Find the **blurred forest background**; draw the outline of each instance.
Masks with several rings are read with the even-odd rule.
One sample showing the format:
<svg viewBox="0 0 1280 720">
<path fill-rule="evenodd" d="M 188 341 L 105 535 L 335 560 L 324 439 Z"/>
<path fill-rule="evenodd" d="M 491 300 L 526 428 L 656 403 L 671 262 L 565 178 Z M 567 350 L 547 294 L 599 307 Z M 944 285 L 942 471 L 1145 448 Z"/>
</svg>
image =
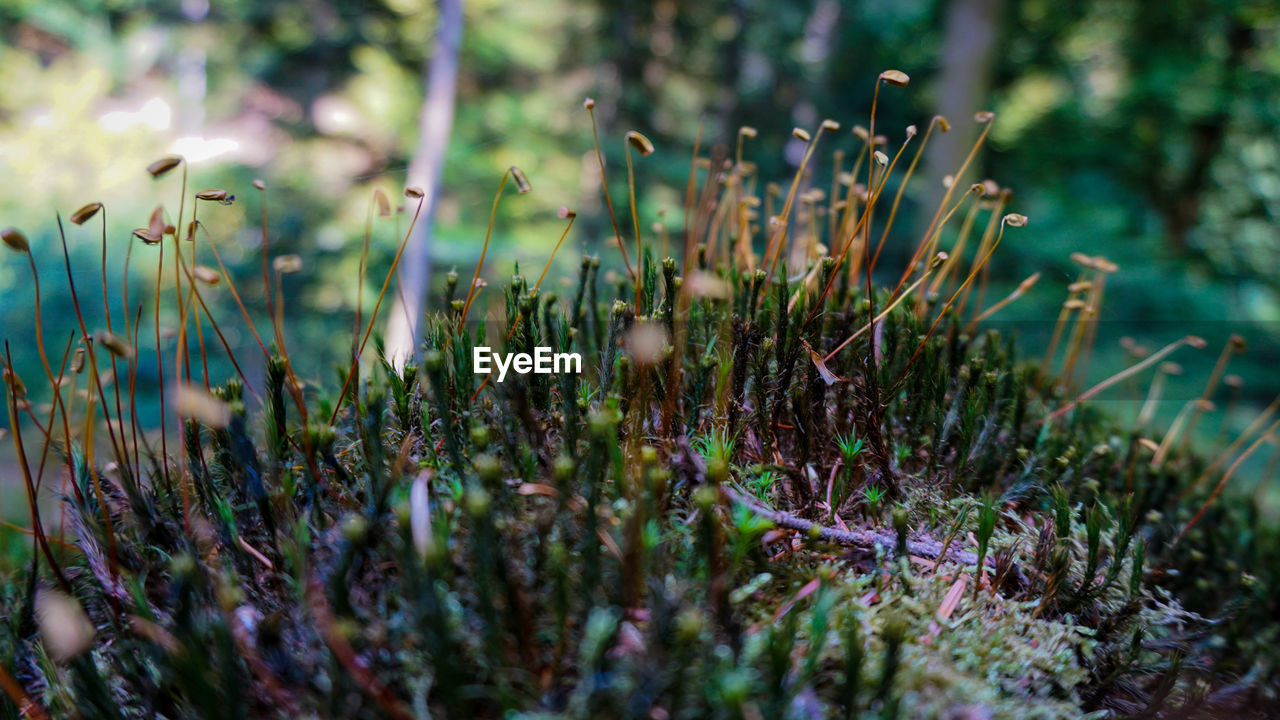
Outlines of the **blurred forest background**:
<svg viewBox="0 0 1280 720">
<path fill-rule="evenodd" d="M 1169 380 L 1156 423 L 1162 427 L 1198 393 L 1229 333 L 1244 335 L 1250 348 L 1228 368 L 1243 382 L 1215 396 L 1219 410 L 1198 425 L 1196 443 L 1208 453 L 1245 426 L 1280 390 L 1280 94 L 1280 6 L 1271 2 L 1079 0 L 893 0 L 728 0 L 633 2 L 614 0 L 338 0 L 276 1 L 0 0 L 0 224 L 24 229 L 41 265 L 49 344 L 60 349 L 74 314 L 64 289 L 55 218 L 93 200 L 106 203 L 110 273 L 119 277 L 127 239 L 158 203 L 177 206 L 177 180 L 152 181 L 143 168 L 171 151 L 190 159 L 192 190 L 218 186 L 238 195 L 235 205 L 200 209 L 250 307 L 262 307 L 256 259 L 261 198 L 250 182 L 266 180 L 273 251 L 300 254 L 304 271 L 287 279 L 289 342 L 304 373 L 329 386 L 352 329 L 361 243 L 374 187 L 398 199 L 416 158 L 418 172 L 438 149 L 443 164 L 431 235 L 428 305 L 438 305 L 444 274 L 454 267 L 466 278 L 476 263 L 497 181 L 510 164 L 525 170 L 535 191 L 503 201 L 488 267 L 490 281 L 541 267 L 563 227 L 555 211 L 566 204 L 582 217 L 553 270 L 553 281 L 574 276 L 582 250 L 621 267 L 603 205 L 584 97 L 594 97 L 616 202 L 626 208 L 622 134 L 634 128 L 652 137 L 658 152 L 637 165 L 642 224 L 680 228 L 683 190 L 700 121 L 704 147 L 733 141 L 740 124 L 760 129 L 746 151 L 765 177 L 786 181 L 804 148 L 790 133 L 835 118 L 843 129 L 822 146 L 813 184 L 830 184 L 831 150 L 858 148 L 849 128 L 866 122 L 877 73 L 895 67 L 912 76 L 909 88 L 883 90 L 876 126 L 895 147 L 911 122 L 923 129 L 936 112 L 951 118 L 954 131 L 936 140 L 907 197 L 909 217 L 880 267 L 895 278 L 939 197 L 942 176 L 958 168 L 976 133 L 973 111 L 993 110 L 997 118 L 973 182 L 990 176 L 1016 192 L 1011 209 L 1031 217 L 1031 225 L 996 254 L 988 303 L 1035 271 L 1043 274 L 1037 289 L 1004 311 L 994 326 L 1021 333 L 1028 356 L 1038 356 L 1078 268 L 1070 253 L 1103 254 L 1121 267 L 1109 282 L 1090 379 L 1096 381 L 1134 361 L 1121 337 L 1152 349 L 1189 332 L 1205 336 L 1210 347 L 1174 355 L 1185 372 Z M 0 265 L 0 332 L 14 342 L 19 373 L 40 375 L 30 338 L 32 291 L 24 264 L 10 254 Z M 366 313 L 408 220 L 401 216 L 374 224 Z M 83 227 L 68 226 L 77 275 L 97 293 L 98 219 Z M 1150 380 L 1100 397 L 1131 417 Z M 138 246 L 131 267 L 141 296 L 154 277 L 153 256 Z M 446 146 L 420 148 L 420 123 L 450 130 Z M 441 98 L 456 89 L 456 111 L 422 100 L 433 83 Z M 223 316 L 235 317 L 229 294 L 214 293 Z M 26 513 L 19 503 L 1 502 L 6 520 Z M 248 351 L 252 338 L 231 328 L 230 340 Z M 1250 474 L 1255 482 L 1271 470 L 1264 456 Z"/>
</svg>

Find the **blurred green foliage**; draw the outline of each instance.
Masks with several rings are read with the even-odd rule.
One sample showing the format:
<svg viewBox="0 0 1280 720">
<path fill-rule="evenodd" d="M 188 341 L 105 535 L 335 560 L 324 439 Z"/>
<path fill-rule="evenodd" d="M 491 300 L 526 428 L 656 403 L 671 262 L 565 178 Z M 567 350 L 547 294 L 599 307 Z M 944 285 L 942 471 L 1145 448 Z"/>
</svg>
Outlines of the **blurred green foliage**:
<svg viewBox="0 0 1280 720">
<path fill-rule="evenodd" d="M 740 124 L 760 128 L 747 153 L 765 178 L 785 178 L 794 170 L 804 143 L 789 140 L 792 126 L 813 129 L 826 117 L 844 123 L 838 137 L 825 139 L 810 182 L 818 188 L 830 181 L 833 150 L 856 151 L 850 127 L 865 122 L 877 72 L 894 66 L 912 76 L 912 93 L 882 93 L 876 128 L 896 144 L 910 122 L 923 127 L 945 101 L 947 71 L 954 71 L 998 117 L 978 170 L 960 183 L 991 177 L 1016 190 L 1015 207 L 1033 223 L 995 257 L 988 304 L 1035 271 L 1041 284 L 989 324 L 1020 332 L 1026 357 L 1039 357 L 1069 283 L 1080 278 L 1070 253 L 1104 254 L 1121 267 L 1110 280 L 1088 384 L 1130 363 L 1118 340 L 1128 335 L 1151 350 L 1190 332 L 1207 337 L 1210 349 L 1178 352 L 1185 373 L 1168 381 L 1154 436 L 1196 395 L 1229 333 L 1242 333 L 1251 347 L 1229 370 L 1244 376 L 1243 404 L 1232 414 L 1213 413 L 1197 426 L 1199 448 L 1211 454 L 1279 391 L 1280 285 L 1275 219 L 1280 197 L 1280 11 L 1274 4 L 1197 0 L 1163 3 L 1111 0 L 903 0 L 891 3 L 761 0 L 631 3 L 620 0 L 467 1 L 458 102 L 431 252 L 436 279 L 456 265 L 465 278 L 480 249 L 493 191 L 507 166 L 523 167 L 535 192 L 504 202 L 486 272 L 492 280 L 543 264 L 562 227 L 555 209 L 569 205 L 582 217 L 548 284 L 571 278 L 583 249 L 618 267 L 582 98 L 594 97 L 617 205 L 622 206 L 623 133 L 634 127 L 653 139 L 659 152 L 637 165 L 641 221 L 679 233 L 690 156 L 731 142 Z M 151 247 L 122 248 L 160 202 L 173 214 L 179 195 L 174 174 L 156 183 L 143 171 L 150 160 L 177 151 L 192 161 L 191 189 L 223 187 L 239 196 L 235 205 L 200 208 L 211 235 L 197 246 L 198 263 L 211 263 L 202 243 L 216 242 L 265 335 L 264 298 L 255 268 L 262 197 L 250 182 L 265 179 L 272 252 L 300 254 L 305 270 L 285 281 L 288 340 L 303 379 L 334 390 L 334 368 L 321 364 L 349 339 L 356 306 L 371 307 L 407 220 L 403 214 L 373 223 L 369 283 L 357 284 L 361 242 L 375 187 L 398 199 L 413 149 L 437 14 L 428 3 L 403 0 L 276 2 L 0 0 L 0 226 L 20 226 L 31 239 L 42 278 L 50 344 L 57 351 L 74 311 L 65 288 L 55 213 L 66 215 L 88 201 L 106 202 L 107 276 L 118 279 L 129 256 L 132 303 L 149 300 L 157 268 Z M 30 338 L 34 289 L 21 263 L 0 262 L 0 334 L 14 341 L 19 375 L 40 376 Z M 84 227 L 67 226 L 74 278 L 86 296 L 98 292 L 99 217 Z M 1253 583 L 1234 566 L 1194 549 L 1186 581 L 1207 596 L 1235 591 L 1209 572 Z M 903 217 L 929 219 L 945 167 L 933 167 L 909 191 Z M 891 284 L 921 229 L 904 220 L 892 237 L 881 270 Z M 1094 402 L 1134 416 L 1150 381 L 1146 374 Z M 0 565 L 18 567 L 30 545 L 20 529 L 0 525 Z M 8 498 L 8 444 L 0 452 L 0 520 L 21 520 L 25 509 Z M 969 57 L 952 45 L 965 24 L 991 38 Z M 227 338 L 242 358 L 255 354 L 252 336 L 231 321 Z M 1253 538 L 1212 517 L 1201 525 L 1253 550 Z M 225 286 L 208 291 L 222 317 L 237 315 Z M 1121 448 L 1121 438 L 1100 431 L 1081 447 Z M 951 118 L 958 136 L 975 132 L 966 106 Z M 1268 638 L 1242 619 L 1241 636 L 1263 646 Z M 156 378 L 144 367 L 139 394 L 154 396 Z M 752 490 L 766 496 L 775 481 L 760 473 Z M 1258 452 L 1251 476 L 1276 463 Z M 43 498 L 52 516 L 59 505 L 50 484 Z M 1254 520 L 1252 504 L 1240 502 L 1231 511 Z M 125 311 L 123 293 L 111 286 L 112 305 Z M 265 370 L 247 367 L 255 386 Z M 156 351 L 144 334 L 140 352 Z M 103 323 L 88 310 L 90 329 Z"/>
<path fill-rule="evenodd" d="M 582 98 L 594 96 L 611 172 L 622 173 L 622 134 L 633 127 L 653 137 L 659 152 L 637 166 L 643 227 L 658 221 L 678 231 L 689 159 L 700 133 L 703 154 L 747 123 L 761 130 L 747 151 L 766 177 L 785 177 L 799 157 L 788 131 L 835 117 L 845 128 L 825 150 L 856 147 L 848 127 L 865 120 L 876 72 L 892 66 L 911 74 L 914 93 L 882 96 L 877 126 L 895 143 L 908 123 L 925 126 L 945 88 L 939 86 L 957 7 L 986 9 L 976 22 L 992 32 L 991 66 L 968 69 L 997 118 L 979 174 L 1015 188 L 1017 208 L 1034 219 L 1035 241 L 1009 244 L 992 265 L 996 296 L 1035 270 L 1044 273 L 1039 289 L 1000 315 L 1038 343 L 1077 272 L 1069 253 L 1104 254 L 1122 267 L 1109 287 L 1093 380 L 1128 363 L 1116 340 L 1127 334 L 1152 347 L 1191 330 L 1218 346 L 1231 331 L 1246 335 L 1252 348 L 1230 368 L 1245 377 L 1245 404 L 1264 405 L 1280 388 L 1269 368 L 1280 358 L 1280 281 L 1274 216 L 1280 207 L 1280 11 L 1273 4 L 1215 0 L 1167 3 L 1025 0 L 908 0 L 892 3 L 754 0 L 634 3 L 617 0 L 473 0 L 466 3 L 457 110 L 431 252 L 436 279 L 455 265 L 465 274 L 476 258 L 497 179 L 509 164 L 525 169 L 536 192 L 504 205 L 496 230 L 491 279 L 505 277 L 516 263 L 540 266 L 558 235 L 557 207 L 568 204 L 583 217 L 569 241 L 618 265 L 602 203 Z M 203 214 L 250 304 L 262 304 L 252 265 L 260 203 L 249 181 L 267 179 L 273 251 L 302 254 L 306 270 L 288 281 L 291 344 L 334 343 L 346 337 L 358 296 L 359 247 L 373 187 L 397 197 L 415 143 L 424 67 L 431 57 L 437 14 L 432 4 L 409 0 L 284 2 L 0 0 L 0 224 L 20 226 L 31 236 L 46 275 L 60 273 L 54 217 L 95 199 L 107 203 L 108 242 L 117 249 L 158 203 L 176 204 L 177 187 L 154 184 L 142 170 L 156 156 L 178 150 L 192 159 L 192 187 L 227 187 L 239 202 Z M 9 337 L 28 331 L 30 290 L 17 264 L 0 264 L 0 326 Z M 374 223 L 374 254 L 362 302 L 370 306 L 406 220 Z M 1160 413 L 1166 420 L 1199 391 L 1215 352 L 1181 360 L 1188 371 L 1172 383 Z M 73 260 L 88 282 L 98 253 L 97 228 L 71 232 Z M 897 275 L 919 229 L 905 225 L 886 250 L 885 274 Z M 912 187 L 906 202 L 927 220 L 937 180 Z M 151 256 L 140 251 L 131 266 L 140 291 L 154 279 Z M 44 304 L 54 316 L 69 317 L 69 297 L 52 289 Z M 555 280 L 572 275 L 576 252 L 565 252 Z M 828 182 L 830 157 L 815 163 L 815 185 Z M 109 273 L 119 274 L 124 252 L 111 252 Z M 1242 411 L 1227 420 L 1237 430 L 1252 417 Z M 969 131 L 968 117 L 952 117 L 959 132 Z M 1203 423 L 1200 435 L 1213 438 L 1217 423 Z M 305 370 L 328 380 L 329 367 Z"/>
</svg>

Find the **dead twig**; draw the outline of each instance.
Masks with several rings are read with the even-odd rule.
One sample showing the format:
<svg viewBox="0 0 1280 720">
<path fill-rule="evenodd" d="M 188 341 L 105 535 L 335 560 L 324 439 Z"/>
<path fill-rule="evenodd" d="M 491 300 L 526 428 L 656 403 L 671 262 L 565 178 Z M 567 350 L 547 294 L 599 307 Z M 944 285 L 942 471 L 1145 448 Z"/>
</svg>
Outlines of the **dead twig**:
<svg viewBox="0 0 1280 720">
<path fill-rule="evenodd" d="M 866 548 L 881 547 L 892 550 L 898 545 L 894 533 L 868 529 L 846 531 L 826 526 L 796 517 L 787 513 L 773 510 L 747 498 L 731 487 L 721 486 L 722 492 L 731 500 L 747 507 L 757 514 L 771 521 L 778 527 L 798 531 L 807 535 L 816 532 L 818 539 L 843 545 Z M 945 548 L 942 544 L 928 538 L 907 539 L 906 547 L 909 554 L 932 560 L 939 560 Z M 977 554 L 954 549 L 948 551 L 945 559 L 965 565 L 977 564 Z M 992 564 L 989 558 L 987 564 Z"/>
</svg>

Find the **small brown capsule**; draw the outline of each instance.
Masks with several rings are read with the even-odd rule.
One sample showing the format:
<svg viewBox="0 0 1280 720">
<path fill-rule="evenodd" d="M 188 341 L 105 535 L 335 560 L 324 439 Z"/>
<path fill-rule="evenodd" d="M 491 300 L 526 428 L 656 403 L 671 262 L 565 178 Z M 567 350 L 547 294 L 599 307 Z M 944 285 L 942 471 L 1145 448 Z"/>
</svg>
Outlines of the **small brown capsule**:
<svg viewBox="0 0 1280 720">
<path fill-rule="evenodd" d="M 1101 256 L 1096 256 L 1094 259 L 1094 267 L 1101 272 L 1108 274 L 1113 274 L 1118 271 L 1118 265 Z"/>
<path fill-rule="evenodd" d="M 131 359 L 133 355 L 132 347 L 122 338 L 109 331 L 102 330 L 95 334 L 95 338 L 97 342 L 108 350 L 113 355 L 119 358 L 126 359 Z"/>
<path fill-rule="evenodd" d="M 276 257 L 273 261 L 273 269 L 277 272 L 283 274 L 293 274 L 302 270 L 302 260 L 298 254 L 287 254 Z"/>
<path fill-rule="evenodd" d="M 165 222 L 163 208 L 158 205 L 153 211 L 149 219 L 148 226 L 148 235 L 156 242 L 160 241 L 166 233 L 167 226 Z"/>
<path fill-rule="evenodd" d="M 218 272 L 207 266 L 200 265 L 193 268 L 193 275 L 198 281 L 210 286 L 217 285 L 220 281 L 221 277 Z"/>
<path fill-rule="evenodd" d="M 519 168 L 515 166 L 511 166 L 509 170 L 518 192 L 521 194 L 528 194 L 532 189 L 528 179 L 524 172 Z"/>
<path fill-rule="evenodd" d="M 6 367 L 3 371 L 3 379 L 6 385 L 8 385 L 15 398 L 22 399 L 26 397 L 26 390 L 25 386 L 17 374 Z"/>
<path fill-rule="evenodd" d="M 82 225 L 97 214 L 103 206 L 101 202 L 93 202 L 83 206 L 71 214 L 69 218 L 72 223 L 78 225 Z"/>
<path fill-rule="evenodd" d="M 203 389 L 182 383 L 178 388 L 174 400 L 174 405 L 182 416 L 193 419 L 211 428 L 217 429 L 226 427 L 229 423 L 231 418 L 231 411 L 229 406 L 223 401 L 211 395 Z"/>
<path fill-rule="evenodd" d="M 13 251 L 17 252 L 24 253 L 29 251 L 29 243 L 25 235 L 15 228 L 10 227 L 0 231 L 0 240 Z"/>
<path fill-rule="evenodd" d="M 154 178 L 158 178 L 166 174 L 175 168 L 183 162 L 182 156 L 172 155 L 161 158 L 154 162 L 147 167 L 147 172 Z"/>
<path fill-rule="evenodd" d="M 905 73 L 899 70 L 893 69 L 882 72 L 879 77 L 886 83 L 898 87 L 903 87 L 907 86 L 910 80 L 909 76 Z"/>
<path fill-rule="evenodd" d="M 651 141 L 644 135 L 636 131 L 632 130 L 627 132 L 626 137 L 627 142 L 643 157 L 652 154 L 655 148 Z"/>
</svg>

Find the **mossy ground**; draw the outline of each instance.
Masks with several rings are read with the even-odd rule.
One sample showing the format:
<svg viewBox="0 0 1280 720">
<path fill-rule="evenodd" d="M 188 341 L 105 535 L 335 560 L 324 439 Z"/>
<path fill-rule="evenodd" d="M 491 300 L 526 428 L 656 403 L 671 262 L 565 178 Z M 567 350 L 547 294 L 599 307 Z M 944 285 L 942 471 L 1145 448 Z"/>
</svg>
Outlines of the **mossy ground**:
<svg viewBox="0 0 1280 720">
<path fill-rule="evenodd" d="M 1184 531 L 1208 494 L 1202 460 L 1177 448 L 1153 463 L 1153 443 L 1072 399 L 1080 389 L 1016 355 L 1011 339 L 982 329 L 972 286 L 1004 231 L 1029 233 L 994 183 L 953 199 L 990 218 L 972 256 L 931 260 L 946 219 L 925 239 L 897 287 L 865 288 L 877 234 L 859 231 L 880 193 L 837 176 L 844 198 L 758 193 L 749 165 L 717 156 L 689 190 L 689 227 L 677 258 L 660 261 L 638 241 L 617 283 L 604 282 L 599 258 L 584 257 L 574 291 L 559 299 L 517 272 L 501 289 L 506 308 L 477 323 L 455 273 L 423 327 L 419 364 L 380 361 L 338 367 L 336 382 L 297 378 L 281 343 L 262 343 L 266 382 L 258 389 L 236 377 L 203 392 L 203 353 L 218 353 L 192 244 L 158 216 L 131 241 L 177 250 L 178 335 L 164 360 L 179 391 L 164 455 L 158 434 L 138 432 L 130 395 L 118 406 L 113 393 L 136 382 L 140 324 L 108 336 L 79 329 L 87 356 L 48 373 L 58 387 L 83 370 L 88 392 L 67 391 L 41 416 L 7 373 L 11 426 L 31 449 L 50 448 L 44 475 L 67 474 L 65 546 L 37 527 L 37 554 L 1 590 L 0 664 L 5 681 L 0 717 L 645 717 L 1204 717 L 1275 712 L 1278 539 L 1249 503 L 1227 493 Z M 472 346 L 481 342 L 512 352 L 543 345 L 583 354 L 587 372 L 486 382 L 471 371 Z M 1064 354 L 1087 353 L 1087 314 L 1069 326 Z M 1086 258 L 1081 277 L 1100 280 L 1106 261 Z M 96 454 L 88 455 L 83 429 L 98 425 Z M 769 225 L 755 208 L 766 204 L 782 218 Z M 41 471 L 23 466 L 34 493 Z"/>
</svg>

